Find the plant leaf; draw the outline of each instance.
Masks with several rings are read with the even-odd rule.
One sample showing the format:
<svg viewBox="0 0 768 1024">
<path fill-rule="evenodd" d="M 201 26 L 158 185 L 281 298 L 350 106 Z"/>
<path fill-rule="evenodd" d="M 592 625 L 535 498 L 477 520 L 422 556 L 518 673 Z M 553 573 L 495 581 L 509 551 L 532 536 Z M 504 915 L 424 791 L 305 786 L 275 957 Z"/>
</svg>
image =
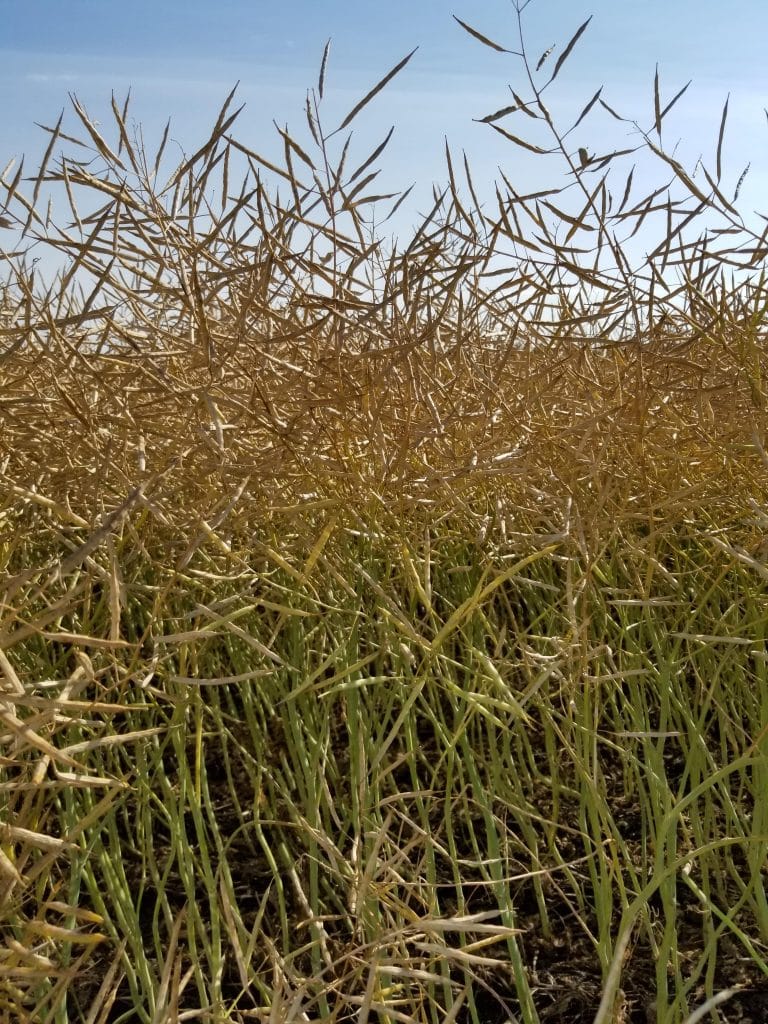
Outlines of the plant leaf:
<svg viewBox="0 0 768 1024">
<path fill-rule="evenodd" d="M 722 174 L 722 148 L 728 110 L 729 100 L 727 96 L 723 109 L 718 139 L 716 158 L 716 177 L 718 184 L 721 180 Z"/>
<path fill-rule="evenodd" d="M 514 98 L 520 110 L 533 119 L 538 119 L 539 115 L 530 109 L 518 94 L 511 90 Z"/>
<path fill-rule="evenodd" d="M 325 45 L 321 62 L 321 65 L 318 82 L 318 92 L 321 100 L 323 97 L 325 80 L 327 65 L 331 43 L 331 39 L 329 38 Z"/>
<path fill-rule="evenodd" d="M 578 118 L 574 123 L 569 131 L 573 131 L 587 115 L 600 97 L 603 87 L 601 86 L 581 112 Z"/>
<path fill-rule="evenodd" d="M 691 80 L 689 80 L 684 87 L 682 87 L 669 103 L 666 106 L 661 112 L 661 118 L 662 120 L 678 100 L 686 91 L 691 84 Z"/>
<path fill-rule="evenodd" d="M 524 140 L 508 132 L 496 124 L 491 124 L 492 128 L 510 141 L 525 149 L 538 154 L 546 154 L 548 150 L 527 142 Z"/>
<path fill-rule="evenodd" d="M 572 51 L 576 43 L 587 27 L 592 19 L 592 14 L 578 29 L 567 45 L 565 49 L 558 59 L 551 77 L 549 81 L 554 81 L 562 66 Z"/>
<path fill-rule="evenodd" d="M 539 71 L 544 64 L 547 59 L 555 49 L 555 44 L 553 44 L 541 55 L 536 65 L 536 71 Z"/>
<path fill-rule="evenodd" d="M 504 47 L 485 36 L 454 15 L 452 16 L 454 20 L 467 32 L 476 39 L 485 45 L 498 52 L 507 53 L 513 52 Z"/>
<path fill-rule="evenodd" d="M 349 179 L 347 183 L 348 185 L 355 181 L 357 177 L 373 163 L 383 151 L 388 144 L 391 137 L 394 131 L 394 126 L 392 126 L 384 139 L 380 144 L 358 168 L 354 172 Z"/>
<path fill-rule="evenodd" d="M 479 123 L 491 123 L 496 120 L 498 120 L 519 109 L 518 106 L 508 106 L 501 109 L 480 119 L 474 119 Z"/>
<path fill-rule="evenodd" d="M 662 124 L 662 120 L 659 90 L 659 80 L 658 63 L 656 66 L 654 80 L 654 109 L 655 129 L 659 138 L 661 138 Z"/>
<path fill-rule="evenodd" d="M 599 102 L 602 107 L 617 120 L 626 122 L 630 120 L 623 117 L 619 114 L 611 107 L 604 101 L 600 98 Z"/>
<path fill-rule="evenodd" d="M 357 115 L 387 84 L 394 77 L 402 70 L 416 52 L 419 47 L 415 47 L 411 52 L 384 76 L 349 113 L 336 131 L 340 131 L 347 127 Z"/>
<path fill-rule="evenodd" d="M 738 180 L 735 191 L 734 190 L 733 202 L 736 202 L 739 196 L 741 188 L 746 177 L 751 167 L 751 163 L 748 163 L 741 174 Z"/>
</svg>

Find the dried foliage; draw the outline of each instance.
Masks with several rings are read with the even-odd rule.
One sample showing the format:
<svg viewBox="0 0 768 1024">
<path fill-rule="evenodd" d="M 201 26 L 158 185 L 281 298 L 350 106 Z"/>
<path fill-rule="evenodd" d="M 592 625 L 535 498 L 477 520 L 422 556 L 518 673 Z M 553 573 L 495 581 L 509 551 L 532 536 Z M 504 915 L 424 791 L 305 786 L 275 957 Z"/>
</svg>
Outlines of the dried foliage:
<svg viewBox="0 0 768 1024">
<path fill-rule="evenodd" d="M 7 1020 L 49 1019 L 102 936 L 94 912 L 80 907 L 75 874 L 86 855 L 80 840 L 134 784 L 126 764 L 99 776 L 87 754 L 150 739 L 161 727 L 139 728 L 133 686 L 157 669 L 145 651 L 154 629 L 126 624 L 132 613 L 125 579 L 144 558 L 157 575 L 133 586 L 157 611 L 188 571 L 232 582 L 253 568 L 282 574 L 268 605 L 277 616 L 264 646 L 275 663 L 276 640 L 305 605 L 316 565 L 333 576 L 332 548 L 342 530 L 371 538 L 380 527 L 401 559 L 401 538 L 441 523 L 503 559 L 558 549 L 590 572 L 616 537 L 643 537 L 647 552 L 670 525 L 707 523 L 722 556 L 764 580 L 765 420 L 766 232 L 754 234 L 736 209 L 743 174 L 729 199 L 721 163 L 728 103 L 722 113 L 714 169 L 686 170 L 662 145 L 663 121 L 685 90 L 666 103 L 656 73 L 651 130 L 635 125 L 636 146 L 594 155 L 582 143 L 588 120 L 601 112 L 620 118 L 597 91 L 567 132 L 559 129 L 544 100 L 588 22 L 584 22 L 556 56 L 505 47 L 457 18 L 474 41 L 520 58 L 525 84 L 509 105 L 478 119 L 536 159 L 559 153 L 568 175 L 564 187 L 521 196 L 504 174 L 495 187 L 495 204 L 480 204 L 466 158 L 460 166 L 446 145 L 447 183 L 406 244 L 387 243 L 380 230 L 406 199 L 381 187 L 375 165 L 392 133 L 369 155 L 354 158 L 348 126 L 414 55 L 405 57 L 331 130 L 321 116 L 329 49 L 306 105 L 307 141 L 278 127 L 285 155 L 279 167 L 237 139 L 230 93 L 205 144 L 168 172 L 165 134 L 157 154 L 146 154 L 128 129 L 128 102 L 112 101 L 113 130 L 99 129 L 73 96 L 74 135 L 59 118 L 40 168 L 31 179 L 11 165 L 2 175 L 3 228 L 21 228 L 19 247 L 3 256 L 8 273 L 0 297 L 2 605 L 0 612 L 3 830 L 0 849 L 1 1004 Z M 338 972 L 358 995 L 339 1013 L 357 1012 L 360 1024 L 381 995 L 363 964 L 371 952 L 363 940 L 348 958 L 331 962 L 322 923 L 314 923 L 321 972 Z M 444 925 L 426 919 L 391 943 L 422 952 L 412 983 L 449 984 L 427 954 L 446 951 Z M 471 974 L 494 970 L 482 942 L 506 942 L 514 928 L 459 913 L 455 928 L 473 933 L 475 943 L 452 954 Z M 179 1020 L 181 916 L 172 929 L 153 1020 Z M 300 1019 L 299 982 L 272 945 L 272 1020 Z M 71 652 L 53 660 L 66 680 L 23 679 L 12 658 L 33 671 L 35 643 Z M 114 947 L 88 1021 L 105 1020 L 124 970 Z M 639 152 L 655 156 L 666 180 L 641 198 L 626 166 Z M 48 827 L 80 791 L 96 794 L 89 811 L 65 836 Z M 425 664 L 431 665 L 460 619 L 435 613 Z M 64 264 L 52 282 L 42 282 L 31 257 L 44 244 Z M 66 197 L 68 224 L 54 224 L 40 200 L 51 189 Z M 620 958 L 605 962 L 604 1022 L 615 1003 Z M 661 227 L 646 256 L 632 264 L 626 252 L 633 236 Z M 630 599 L 650 601 L 653 576 L 671 575 L 659 558 Z M 102 633 L 76 634 L 103 595 Z M 86 741 L 92 719 L 121 722 L 133 722 Z M 382 832 L 385 862 L 395 871 L 398 842 Z M 565 640 L 558 661 L 563 680 L 576 664 Z M 492 598 L 479 583 L 465 614 Z M 571 646 L 582 627 L 570 592 Z M 443 1019 L 453 1024 L 468 994 L 463 992 Z M 175 678 L 193 679 L 198 670 L 177 665 Z M 407 618 L 389 609 L 408 639 Z M 413 593 L 432 612 L 420 582 Z"/>
</svg>

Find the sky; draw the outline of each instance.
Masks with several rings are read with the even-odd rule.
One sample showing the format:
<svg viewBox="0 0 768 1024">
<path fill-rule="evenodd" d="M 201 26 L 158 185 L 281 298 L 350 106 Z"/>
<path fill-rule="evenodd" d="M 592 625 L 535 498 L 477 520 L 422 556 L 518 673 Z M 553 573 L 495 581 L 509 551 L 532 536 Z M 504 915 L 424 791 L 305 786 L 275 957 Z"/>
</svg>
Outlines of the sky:
<svg viewBox="0 0 768 1024">
<path fill-rule="evenodd" d="M 241 142 L 274 160 L 283 152 L 272 119 L 311 147 L 303 111 L 307 89 L 316 86 L 323 47 L 331 39 L 323 113 L 326 130 L 339 124 L 360 98 L 416 45 L 418 49 L 407 66 L 354 122 L 353 152 L 362 160 L 394 124 L 396 128 L 388 149 L 375 166 L 382 168 L 380 192 L 416 186 L 397 226 L 407 234 L 406 220 L 429 207 L 433 183 L 445 183 L 445 139 L 456 157 L 465 149 L 478 190 L 485 199 L 501 169 L 520 192 L 535 190 L 543 180 L 563 183 L 566 170 L 516 147 L 476 120 L 511 103 L 510 87 L 526 95 L 524 70 L 518 56 L 495 52 L 466 34 L 452 14 L 512 51 L 519 48 L 515 7 L 511 0 L 390 0 L 386 4 L 349 0 L 217 0 L 128 0 L 118 3 L 107 0 L 0 0 L 0 168 L 24 154 L 30 168 L 36 167 L 48 139 L 35 123 L 53 125 L 72 92 L 112 139 L 115 130 L 109 114 L 110 95 L 132 93 L 131 120 L 140 124 L 149 152 L 158 144 L 167 117 L 179 158 L 204 141 L 229 90 L 239 81 L 238 100 L 246 106 L 232 132 Z M 724 190 L 730 195 L 747 162 L 752 166 L 742 191 L 742 209 L 766 212 L 768 189 L 768 62 L 764 58 L 768 13 L 766 0 L 642 0 L 530 0 L 523 16 L 525 43 L 534 61 L 553 44 L 549 68 L 580 24 L 592 14 L 592 21 L 545 96 L 556 123 L 567 128 L 600 85 L 607 103 L 648 130 L 653 125 L 653 78 L 658 64 L 663 104 L 692 78 L 693 82 L 665 123 L 664 145 L 692 168 L 699 156 L 713 168 L 722 105 L 730 94 L 723 162 Z M 572 136 L 573 144 L 600 153 L 638 140 L 598 108 Z M 530 124 L 520 113 L 502 123 L 509 130 L 529 138 Z M 668 178 L 668 172 L 659 167 L 643 194 Z"/>
</svg>

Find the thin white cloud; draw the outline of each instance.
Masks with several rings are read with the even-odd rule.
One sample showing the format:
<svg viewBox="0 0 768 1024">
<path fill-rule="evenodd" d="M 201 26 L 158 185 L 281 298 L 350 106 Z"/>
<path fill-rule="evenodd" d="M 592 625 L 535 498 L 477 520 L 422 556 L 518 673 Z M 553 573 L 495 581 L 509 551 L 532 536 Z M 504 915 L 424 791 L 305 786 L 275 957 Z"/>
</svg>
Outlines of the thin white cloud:
<svg viewBox="0 0 768 1024">
<path fill-rule="evenodd" d="M 24 76 L 24 81 L 39 83 L 64 83 L 79 81 L 79 76 L 71 73 L 59 73 L 55 74 L 47 73 L 31 72 Z"/>
</svg>

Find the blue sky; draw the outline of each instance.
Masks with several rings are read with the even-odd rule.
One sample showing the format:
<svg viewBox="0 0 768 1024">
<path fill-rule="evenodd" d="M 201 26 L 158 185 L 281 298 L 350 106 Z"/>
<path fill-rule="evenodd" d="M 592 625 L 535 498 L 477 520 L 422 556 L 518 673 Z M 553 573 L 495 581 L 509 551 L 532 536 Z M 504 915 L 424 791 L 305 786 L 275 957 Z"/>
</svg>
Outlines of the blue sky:
<svg viewBox="0 0 768 1024">
<path fill-rule="evenodd" d="M 514 6 L 507 0 L 389 0 L 388 4 L 341 0 L 283 0 L 279 3 L 242 0 L 135 0 L 118 3 L 107 0 L 1 0 L 0 83 L 5 100 L 0 111 L 0 167 L 24 152 L 33 168 L 47 141 L 34 122 L 53 124 L 72 91 L 110 137 L 109 98 L 132 89 L 132 118 L 141 123 L 149 150 L 158 142 L 167 116 L 177 149 L 191 153 L 205 138 L 228 91 L 239 80 L 239 100 L 247 104 L 233 134 L 266 156 L 279 158 L 282 149 L 271 121 L 289 125 L 296 137 L 307 142 L 303 106 L 307 88 L 315 85 L 324 42 L 332 38 L 324 111 L 326 128 L 335 127 L 371 86 L 416 45 L 420 48 L 402 74 L 354 121 L 356 154 L 363 158 L 393 124 L 397 128 L 381 166 L 383 191 L 396 191 L 417 182 L 411 211 L 428 207 L 432 182 L 445 182 L 444 137 L 457 155 L 466 148 L 475 181 L 486 196 L 500 166 L 521 192 L 538 187 L 542 170 L 540 159 L 521 151 L 473 120 L 511 103 L 508 85 L 526 94 L 522 67 L 516 57 L 491 51 L 468 36 L 452 18 L 452 13 L 512 50 L 518 47 Z M 553 62 L 579 24 L 591 14 L 593 20 L 547 95 L 556 123 L 566 127 L 601 84 L 606 102 L 649 129 L 652 123 L 654 69 L 658 62 L 664 101 L 691 79 L 693 83 L 671 116 L 664 144 L 692 166 L 700 154 L 712 168 L 722 105 L 730 92 L 730 113 L 724 153 L 725 191 L 730 193 L 747 161 L 753 166 L 742 193 L 744 206 L 765 209 L 768 192 L 768 126 L 763 109 L 768 103 L 768 63 L 763 55 L 768 31 L 768 4 L 763 0 L 663 0 L 531 0 L 524 17 L 526 42 L 534 58 L 554 43 Z M 599 152 L 633 140 L 604 113 L 585 124 L 573 140 Z M 507 129 L 528 137 L 529 123 L 505 121 Z M 661 167 L 648 183 L 660 184 L 666 177 Z"/>
</svg>

